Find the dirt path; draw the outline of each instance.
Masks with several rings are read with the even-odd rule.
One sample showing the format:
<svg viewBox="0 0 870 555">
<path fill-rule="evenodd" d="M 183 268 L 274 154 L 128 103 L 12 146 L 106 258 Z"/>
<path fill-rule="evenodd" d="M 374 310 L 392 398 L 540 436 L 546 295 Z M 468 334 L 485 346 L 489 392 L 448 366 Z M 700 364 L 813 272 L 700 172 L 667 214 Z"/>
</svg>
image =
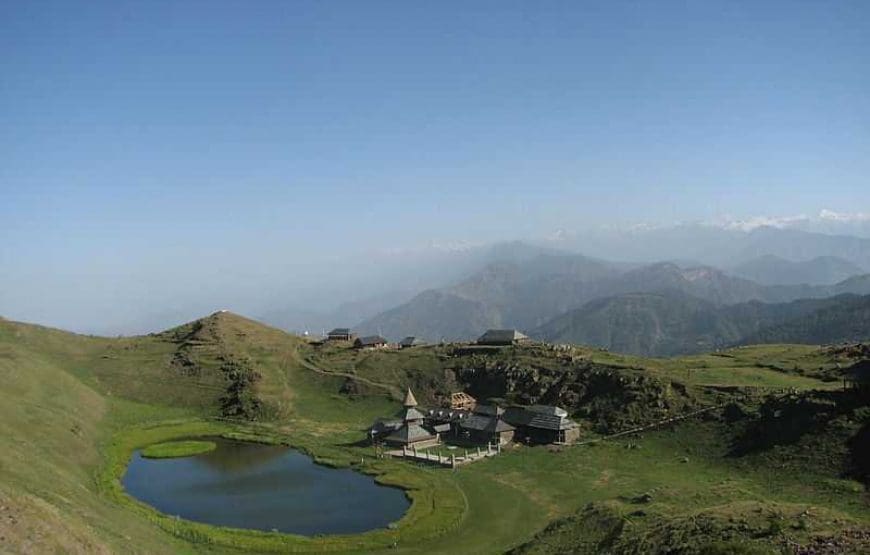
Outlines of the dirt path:
<svg viewBox="0 0 870 555">
<path fill-rule="evenodd" d="M 393 399 L 400 400 L 403 398 L 403 393 L 399 388 L 393 385 L 377 382 L 361 376 L 350 373 L 337 371 L 327 370 L 319 367 L 312 362 L 301 355 L 296 347 L 291 352 L 292 358 L 300 365 L 309 370 L 325 375 L 347 378 L 387 392 Z"/>
</svg>

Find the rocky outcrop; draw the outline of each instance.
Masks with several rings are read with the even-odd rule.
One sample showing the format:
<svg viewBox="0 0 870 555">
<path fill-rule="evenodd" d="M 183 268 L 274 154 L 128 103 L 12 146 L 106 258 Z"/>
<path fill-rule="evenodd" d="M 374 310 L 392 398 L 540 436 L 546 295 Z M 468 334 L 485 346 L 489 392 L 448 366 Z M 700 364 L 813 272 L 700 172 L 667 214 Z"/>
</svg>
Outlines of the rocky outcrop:
<svg viewBox="0 0 870 555">
<path fill-rule="evenodd" d="M 479 399 L 499 398 L 511 403 L 559 405 L 574 415 L 589 420 L 599 433 L 613 433 L 632 427 L 651 423 L 691 409 L 696 403 L 686 390 L 638 370 L 604 365 L 583 361 L 559 369 L 502 361 L 484 361 L 478 365 L 461 367 L 455 370 L 456 378 L 471 395 Z"/>
</svg>

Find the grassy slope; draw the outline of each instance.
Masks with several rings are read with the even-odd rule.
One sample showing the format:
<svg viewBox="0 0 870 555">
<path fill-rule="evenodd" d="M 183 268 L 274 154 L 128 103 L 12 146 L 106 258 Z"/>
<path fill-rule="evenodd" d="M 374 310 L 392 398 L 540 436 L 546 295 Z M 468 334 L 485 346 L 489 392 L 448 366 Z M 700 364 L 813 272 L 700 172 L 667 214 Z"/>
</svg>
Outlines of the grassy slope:
<svg viewBox="0 0 870 555">
<path fill-rule="evenodd" d="M 446 350 L 436 347 L 397 352 L 358 353 L 334 347 L 318 351 L 279 331 L 230 314 L 207 318 L 194 337 L 185 328 L 150 337 L 123 339 L 92 338 L 0 320 L 0 461 L 2 508 L 16 520 L 0 523 L 1 549 L 84 552 L 130 550 L 148 552 L 200 551 L 204 546 L 177 539 L 146 512 L 128 507 L 105 489 L 100 477 L 111 441 L 134 427 L 171 419 L 187 419 L 217 414 L 217 401 L 225 385 L 219 370 L 221 356 L 248 357 L 263 377 L 257 388 L 280 426 L 299 445 L 328 460 L 343 462 L 372 455 L 369 449 L 347 446 L 363 437 L 361 429 L 377 415 L 391 414 L 398 406 L 383 390 L 362 384 L 345 394 L 347 378 L 316 373 L 299 363 L 300 357 L 315 361 L 320 368 L 364 377 L 373 382 L 397 385 L 413 384 L 424 399 L 452 387 L 444 373 Z M 458 472 L 399 469 L 442 484 L 427 503 L 435 503 L 457 486 L 468 509 L 459 528 L 429 539 L 407 537 L 398 542 L 398 553 L 501 552 L 529 540 L 553 519 L 569 517 L 589 502 L 608 502 L 624 513 L 636 508 L 629 499 L 652 491 L 652 501 L 643 508 L 651 516 L 632 525 L 652 534 L 657 519 L 687 516 L 717 507 L 741 507 L 748 503 L 778 503 L 785 507 L 826 507 L 825 518 L 811 522 L 811 530 L 822 531 L 832 517 L 851 522 L 870 519 L 859 489 L 825 475 L 812 480 L 737 464 L 723 457 L 728 443 L 715 426 L 696 425 L 650 434 L 643 438 L 551 452 L 544 448 L 521 447 L 498 458 L 467 467 Z M 807 388 L 829 386 L 817 380 L 832 365 L 817 348 L 765 346 L 685 359 L 636 359 L 588 349 L 576 349 L 575 356 L 635 367 L 699 387 L 712 384 Z M 197 363 L 198 373 L 183 372 L 172 363 L 180 347 Z M 519 352 L 540 364 L 558 363 Z"/>
<path fill-rule="evenodd" d="M 169 536 L 155 536 L 147 523 L 122 517 L 113 505 L 95 494 L 94 474 L 101 460 L 99 447 L 111 433 L 104 425 L 122 403 L 105 398 L 91 387 L 77 379 L 72 369 L 76 362 L 100 352 L 108 341 L 73 336 L 61 332 L 0 321 L 0 427 L 0 492 L 4 514 L 0 528 L 4 541 L 0 549 L 27 552 L 57 551 L 87 553 L 115 551 L 130 540 L 168 551 L 183 547 Z M 129 406 L 125 414 L 147 416 L 139 407 Z M 163 416 L 150 411 L 152 418 Z"/>
</svg>

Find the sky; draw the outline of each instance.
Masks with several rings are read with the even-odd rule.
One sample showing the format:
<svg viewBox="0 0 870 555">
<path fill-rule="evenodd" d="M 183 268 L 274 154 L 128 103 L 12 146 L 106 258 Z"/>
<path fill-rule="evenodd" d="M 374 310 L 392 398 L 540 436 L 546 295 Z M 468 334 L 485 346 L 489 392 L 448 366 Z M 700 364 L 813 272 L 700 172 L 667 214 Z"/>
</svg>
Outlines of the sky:
<svg viewBox="0 0 870 555">
<path fill-rule="evenodd" d="M 117 321 L 145 309 L 172 312 L 181 301 L 202 310 L 228 298 L 248 305 L 277 303 L 366 263 L 365 253 L 439 242 L 481 242 L 544 236 L 558 229 L 807 214 L 870 211 L 870 5 L 866 2 L 224 2 L 96 1 L 88 2 L 1 2 L 0 20 L 0 315 L 70 327 L 85 321 Z"/>
</svg>

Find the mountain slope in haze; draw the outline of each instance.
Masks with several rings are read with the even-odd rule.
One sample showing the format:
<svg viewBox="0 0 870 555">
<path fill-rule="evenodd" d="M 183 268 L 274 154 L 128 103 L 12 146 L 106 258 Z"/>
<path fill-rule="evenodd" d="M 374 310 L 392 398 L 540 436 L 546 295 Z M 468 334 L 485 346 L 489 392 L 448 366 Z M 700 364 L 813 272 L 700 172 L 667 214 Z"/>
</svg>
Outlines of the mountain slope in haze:
<svg viewBox="0 0 870 555">
<path fill-rule="evenodd" d="M 831 256 L 846 260 L 866 271 L 870 270 L 870 239 L 846 235 L 833 235 L 790 229 L 782 229 L 771 227 L 761 227 L 751 231 L 739 243 L 739 250 L 734 258 L 738 263 L 771 254 L 790 260 L 809 260 L 814 258 Z"/>
<path fill-rule="evenodd" d="M 312 298 L 306 306 L 289 306 L 277 301 L 266 310 L 261 311 L 258 319 L 287 331 L 319 333 L 332 328 L 353 326 L 408 301 L 421 292 L 459 281 L 482 270 L 492 264 L 520 264 L 542 256 L 558 256 L 568 254 L 550 247 L 536 246 L 520 241 L 509 241 L 484 245 L 422 248 L 376 254 L 366 261 L 369 267 L 355 268 L 353 272 L 334 272 L 346 274 L 346 283 L 340 287 L 333 287 L 331 293 L 319 295 L 320 302 Z"/>
<path fill-rule="evenodd" d="M 870 298 L 849 295 L 820 299 L 807 299 L 783 303 L 768 304 L 757 301 L 721 306 L 675 291 L 654 293 L 636 293 L 595 300 L 580 308 L 562 315 L 531 332 L 532 337 L 551 342 L 590 345 L 628 354 L 662 356 L 705 352 L 736 344 L 773 343 L 814 343 L 827 342 L 822 335 L 786 333 L 794 328 L 807 331 L 809 327 L 804 321 L 831 323 L 837 315 L 848 321 L 867 308 Z M 830 337 L 850 338 L 843 326 L 831 325 Z M 857 333 L 860 323 L 851 330 Z M 864 326 L 868 317 L 864 314 Z"/>
<path fill-rule="evenodd" d="M 774 343 L 825 344 L 847 342 L 858 342 L 870 339 L 870 295 L 858 296 L 845 295 L 832 299 L 838 301 L 831 305 L 748 335 L 741 340 L 741 344 Z"/>
<path fill-rule="evenodd" d="M 414 335 L 432 342 L 456 339 L 462 337 L 476 337 L 481 329 L 485 329 L 502 326 L 502 318 L 500 313 L 481 302 L 467 299 L 445 291 L 432 290 L 421 293 L 408 303 L 387 311 L 354 329 L 361 334 L 376 334 L 395 340 L 406 335 Z M 405 330 L 415 330 L 405 334 Z"/>
<path fill-rule="evenodd" d="M 419 292 L 405 289 L 391 291 L 384 294 L 356 301 L 343 302 L 332 311 L 319 311 L 300 308 L 284 307 L 272 309 L 262 313 L 259 318 L 263 322 L 289 332 L 301 334 L 308 332 L 312 334 L 321 334 L 335 327 L 345 327 L 372 317 L 414 297 Z"/>
<path fill-rule="evenodd" d="M 499 262 L 491 264 L 464 280 L 450 287 L 424 292 L 407 302 L 355 326 L 360 333 L 377 333 L 394 340 L 407 335 L 419 336 L 431 341 L 473 339 L 490 327 L 533 327 L 597 294 L 598 284 L 617 278 L 625 269 L 621 266 L 577 255 L 569 256 L 542 255 L 525 262 Z"/>
<path fill-rule="evenodd" d="M 817 257 L 810 260 L 794 262 L 771 254 L 747 261 L 735 267 L 732 271 L 735 275 L 766 285 L 833 285 L 844 281 L 851 277 L 865 273 L 862 268 L 842 258 L 830 256 Z"/>
<path fill-rule="evenodd" d="M 763 226 L 748 230 L 734 227 L 699 224 L 683 224 L 674 226 L 621 229 L 586 230 L 581 234 L 562 232 L 545 243 L 550 246 L 567 250 L 573 250 L 593 256 L 650 263 L 662 260 L 685 259 L 697 260 L 705 264 L 723 268 L 730 267 L 767 255 L 773 255 L 790 260 L 809 260 L 817 257 L 832 256 L 844 259 L 870 272 L 870 238 L 847 235 L 835 235 L 804 230 Z"/>
<path fill-rule="evenodd" d="M 682 268 L 673 263 L 660 263 L 639 267 L 616 264 L 578 255 L 574 256 L 541 256 L 522 263 L 497 262 L 451 287 L 430 291 L 361 323 L 356 327 L 362 334 L 377 333 L 394 340 L 411 334 L 431 340 L 471 340 L 492 326 L 529 330 L 543 325 L 560 314 L 581 307 L 591 300 L 641 292 L 678 292 L 717 305 L 737 304 L 752 301 L 779 303 L 805 298 L 822 298 L 844 293 L 870 294 L 870 276 L 858 276 L 832 286 L 792 285 L 764 285 L 708 267 Z M 432 305 L 436 297 L 441 300 L 434 312 Z"/>
<path fill-rule="evenodd" d="M 806 314 L 836 302 L 828 299 L 796 301 L 782 304 L 768 304 L 756 301 L 724 306 L 719 306 L 679 291 L 635 293 L 595 300 L 580 308 L 562 315 L 531 332 L 532 336 L 549 342 L 582 344 L 602 347 L 618 352 L 633 354 L 663 356 L 710 351 L 738 342 L 745 336 L 778 322 Z"/>
</svg>

